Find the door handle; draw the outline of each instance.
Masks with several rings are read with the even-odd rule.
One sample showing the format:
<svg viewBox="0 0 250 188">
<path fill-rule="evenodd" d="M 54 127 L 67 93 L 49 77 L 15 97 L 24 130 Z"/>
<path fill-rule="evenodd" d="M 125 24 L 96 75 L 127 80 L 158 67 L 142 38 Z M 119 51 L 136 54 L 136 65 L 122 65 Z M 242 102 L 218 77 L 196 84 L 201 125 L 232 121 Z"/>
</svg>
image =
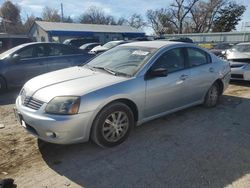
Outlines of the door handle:
<svg viewBox="0 0 250 188">
<path fill-rule="evenodd" d="M 214 68 L 210 67 L 209 70 L 209 72 L 213 73 L 215 71 Z"/>
<path fill-rule="evenodd" d="M 180 76 L 181 81 L 182 80 L 186 80 L 188 77 L 188 75 L 184 75 L 186 74 Z"/>
</svg>

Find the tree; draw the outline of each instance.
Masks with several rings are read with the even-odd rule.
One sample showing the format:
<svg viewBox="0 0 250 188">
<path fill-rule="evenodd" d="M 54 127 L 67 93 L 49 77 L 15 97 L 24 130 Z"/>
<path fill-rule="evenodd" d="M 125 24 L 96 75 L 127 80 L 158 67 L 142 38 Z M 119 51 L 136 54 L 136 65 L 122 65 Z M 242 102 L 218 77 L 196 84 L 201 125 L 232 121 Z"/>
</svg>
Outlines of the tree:
<svg viewBox="0 0 250 188">
<path fill-rule="evenodd" d="M 142 29 L 146 24 L 144 21 L 143 17 L 139 14 L 133 13 L 135 14 L 130 15 L 132 16 L 128 18 L 130 19 L 127 20 L 129 26 L 130 25 L 132 27 L 136 28 L 137 29 Z"/>
<path fill-rule="evenodd" d="M 53 22 L 60 22 L 61 20 L 60 14 L 59 14 L 57 9 L 54 9 L 49 7 L 45 7 L 43 10 L 42 14 L 42 18 L 44 21 Z"/>
<path fill-rule="evenodd" d="M 23 26 L 24 26 L 24 29 L 26 32 L 27 33 L 35 21 L 42 21 L 42 18 L 36 17 L 33 15 L 29 15 L 31 16 L 27 16 L 27 18 Z"/>
<path fill-rule="evenodd" d="M 169 33 L 174 33 L 175 31 L 174 25 L 169 21 L 171 18 L 168 11 L 166 9 L 160 8 L 162 9 L 151 10 L 147 10 L 146 16 L 148 21 L 148 23 L 152 28 L 157 35 L 161 35 Z"/>
<path fill-rule="evenodd" d="M 206 1 L 200 1 L 196 4 L 193 7 L 190 11 L 191 17 L 191 27 L 192 27 L 191 31 L 197 33 L 206 32 L 210 31 L 211 28 L 215 18 L 218 13 L 219 9 L 224 6 L 224 5 L 226 1 L 224 0 L 210 0 Z"/>
<path fill-rule="evenodd" d="M 24 30 L 23 29 L 20 14 L 20 8 L 16 5 L 15 5 L 10 1 L 5 1 L 2 5 L 0 9 L 0 16 L 2 19 L 1 23 L 1 27 L 0 32 L 5 32 L 14 34 L 18 34 L 23 33 Z"/>
<path fill-rule="evenodd" d="M 63 18 L 63 22 L 68 23 L 73 23 L 74 22 L 72 18 L 69 16 L 68 17 L 64 18 L 66 17 Z"/>
<path fill-rule="evenodd" d="M 219 10 L 219 14 L 217 18 L 215 19 L 213 27 L 213 32 L 229 32 L 236 29 L 236 26 L 241 19 L 242 16 L 246 9 L 247 8 L 243 5 L 240 5 L 235 2 L 232 2 L 228 4 L 230 5 L 224 7 Z"/>
<path fill-rule="evenodd" d="M 102 8 L 96 7 L 97 6 L 92 6 L 88 8 L 85 13 L 82 14 L 79 19 L 80 23 L 91 24 L 97 24 L 112 25 L 116 25 L 116 23 L 114 17 L 110 15 L 106 15 Z"/>
<path fill-rule="evenodd" d="M 120 17 L 116 23 L 116 25 L 123 25 L 127 24 L 127 20 L 125 18 L 121 17 Z"/>
<path fill-rule="evenodd" d="M 169 11 L 170 11 L 169 14 L 170 16 L 168 20 L 170 22 L 175 26 L 179 34 L 181 34 L 183 31 L 183 25 L 185 21 L 185 19 L 190 12 L 193 7 L 199 0 L 174 0 L 174 2 L 169 6 L 171 7 Z"/>
<path fill-rule="evenodd" d="M 5 1 L 1 7 L 0 10 L 0 15 L 3 19 L 7 20 L 12 23 L 14 24 L 21 23 L 20 10 L 20 8 L 16 5 L 15 5 L 10 1 Z"/>
</svg>

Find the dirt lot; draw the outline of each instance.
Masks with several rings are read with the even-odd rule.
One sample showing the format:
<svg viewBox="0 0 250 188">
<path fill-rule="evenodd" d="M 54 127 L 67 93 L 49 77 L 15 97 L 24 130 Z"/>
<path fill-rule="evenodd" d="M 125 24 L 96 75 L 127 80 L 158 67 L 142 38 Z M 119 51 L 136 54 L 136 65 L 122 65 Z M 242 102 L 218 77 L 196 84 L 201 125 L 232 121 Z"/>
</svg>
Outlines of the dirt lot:
<svg viewBox="0 0 250 188">
<path fill-rule="evenodd" d="M 233 83 L 222 97 L 219 104 L 216 108 L 208 109 L 199 106 L 187 109 L 150 122 L 137 128 L 125 143 L 117 147 L 109 149 L 102 149 L 91 143 L 62 146 L 42 143 L 27 133 L 15 120 L 12 110 L 14 101 L 18 91 L 13 91 L 0 95 L 0 124 L 4 124 L 6 128 L 0 129 L 0 178 L 14 177 L 17 187 L 90 187 L 214 187 L 250 187 L 250 83 Z"/>
</svg>

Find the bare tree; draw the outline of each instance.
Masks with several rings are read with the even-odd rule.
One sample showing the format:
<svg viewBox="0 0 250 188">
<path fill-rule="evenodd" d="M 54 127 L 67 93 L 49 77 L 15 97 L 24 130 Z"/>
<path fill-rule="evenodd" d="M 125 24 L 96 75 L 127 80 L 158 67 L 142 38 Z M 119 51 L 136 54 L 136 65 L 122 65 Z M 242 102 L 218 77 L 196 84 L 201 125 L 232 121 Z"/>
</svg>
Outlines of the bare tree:
<svg viewBox="0 0 250 188">
<path fill-rule="evenodd" d="M 99 24 L 112 25 L 116 25 L 116 23 L 114 17 L 110 15 L 106 15 L 102 8 L 96 7 L 97 6 L 92 6 L 88 8 L 86 12 L 81 15 L 79 19 L 80 23 L 93 24 Z"/>
<path fill-rule="evenodd" d="M 225 0 L 209 0 L 207 1 L 201 1 L 199 2 L 190 10 L 192 22 L 192 28 L 193 32 L 197 32 L 198 33 L 202 32 L 206 32 L 210 31 L 215 18 L 220 8 L 224 6 L 226 2 Z"/>
<path fill-rule="evenodd" d="M 131 15 L 127 21 L 130 26 L 135 28 L 138 29 L 142 29 L 145 25 L 146 27 L 146 21 L 145 23 L 143 17 L 139 14 L 134 13 L 134 14 Z"/>
<path fill-rule="evenodd" d="M 190 12 L 193 7 L 199 0 L 174 0 L 174 1 L 170 6 L 171 8 L 169 9 L 171 17 L 170 18 L 168 21 L 172 23 L 176 28 L 179 34 L 181 34 L 183 31 L 183 25 L 185 20 L 187 16 Z"/>
<path fill-rule="evenodd" d="M 61 20 L 60 14 L 59 14 L 57 9 L 54 9 L 49 7 L 45 7 L 43 10 L 42 14 L 42 18 L 44 21 L 53 22 L 60 22 Z"/>
<path fill-rule="evenodd" d="M 119 25 L 123 25 L 127 24 L 127 20 L 125 18 L 121 17 L 117 20 L 116 24 Z"/>
<path fill-rule="evenodd" d="M 163 9 L 152 10 L 148 10 L 146 14 L 147 19 L 150 26 L 154 30 L 155 34 L 160 35 L 169 33 L 173 33 L 175 32 L 175 28 L 174 24 L 170 21 L 168 20 L 171 20 L 171 16 L 167 10 L 162 8 Z"/>
</svg>

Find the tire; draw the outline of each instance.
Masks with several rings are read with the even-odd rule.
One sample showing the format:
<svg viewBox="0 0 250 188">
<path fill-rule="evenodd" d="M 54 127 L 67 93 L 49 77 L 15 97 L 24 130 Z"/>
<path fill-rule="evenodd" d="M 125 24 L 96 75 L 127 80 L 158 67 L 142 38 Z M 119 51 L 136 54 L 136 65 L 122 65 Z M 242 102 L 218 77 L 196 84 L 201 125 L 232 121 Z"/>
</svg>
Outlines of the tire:
<svg viewBox="0 0 250 188">
<path fill-rule="evenodd" d="M 218 104 L 219 96 L 220 96 L 219 92 L 220 94 L 219 89 L 219 85 L 216 83 L 214 83 L 209 89 L 205 97 L 204 104 L 204 106 L 209 108 L 214 107 Z"/>
<path fill-rule="evenodd" d="M 94 121 L 91 133 L 91 139 L 98 145 L 102 147 L 112 147 L 120 144 L 126 140 L 131 130 L 134 126 L 134 116 L 130 108 L 126 105 L 123 103 L 117 102 L 109 105 L 103 108 L 96 117 Z"/>
<path fill-rule="evenodd" d="M 0 93 L 3 93 L 7 88 L 6 82 L 5 82 L 4 78 L 0 77 Z"/>
</svg>

